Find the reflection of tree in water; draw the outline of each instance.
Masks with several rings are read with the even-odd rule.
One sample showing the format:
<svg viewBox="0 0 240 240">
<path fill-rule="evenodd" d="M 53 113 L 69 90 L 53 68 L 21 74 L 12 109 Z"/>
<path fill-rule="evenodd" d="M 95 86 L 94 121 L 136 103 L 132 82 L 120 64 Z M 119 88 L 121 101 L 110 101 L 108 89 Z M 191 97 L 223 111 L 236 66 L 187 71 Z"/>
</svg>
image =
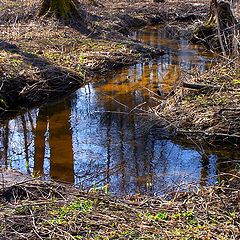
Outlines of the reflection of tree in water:
<svg viewBox="0 0 240 240">
<path fill-rule="evenodd" d="M 22 124 L 23 130 L 24 146 L 25 157 L 26 165 L 26 169 L 28 174 L 30 174 L 29 161 L 30 160 L 29 157 L 29 146 L 28 131 L 27 126 L 26 119 L 24 114 L 21 114 L 20 116 Z"/>
<path fill-rule="evenodd" d="M 42 175 L 44 171 L 43 169 L 45 154 L 46 147 L 46 143 L 45 134 L 48 133 L 48 137 L 50 152 L 50 176 L 54 179 L 69 182 L 74 182 L 73 152 L 72 147 L 72 137 L 70 125 L 69 121 L 70 111 L 69 106 L 65 103 L 60 103 L 53 106 L 49 106 L 45 108 L 40 109 L 37 120 L 35 135 L 35 150 L 34 169 L 34 173 Z"/>
<path fill-rule="evenodd" d="M 86 146 L 83 152 L 92 151 L 91 155 L 86 154 L 90 161 L 77 157 L 77 168 L 76 175 L 85 177 L 93 182 L 105 184 L 110 184 L 110 191 L 121 194 L 132 193 L 152 193 L 157 189 L 168 186 L 168 180 L 166 176 L 169 170 L 168 157 L 170 149 L 168 141 L 159 141 L 159 136 L 153 134 L 149 134 L 150 123 L 141 117 L 120 113 L 132 110 L 131 108 L 143 102 L 146 98 L 143 88 L 139 88 L 133 91 L 130 86 L 135 87 L 137 83 L 144 85 L 142 78 L 147 82 L 150 78 L 151 73 L 155 77 L 158 70 L 157 65 L 143 64 L 138 64 L 135 68 L 131 68 L 127 71 L 124 71 L 115 78 L 103 85 L 89 91 L 88 97 L 93 100 L 86 99 L 86 104 L 82 96 L 83 90 L 76 98 L 75 102 L 82 102 L 75 109 L 72 105 L 72 111 L 76 119 L 72 123 L 72 128 L 80 130 L 77 125 L 82 124 L 81 120 L 78 124 L 74 123 L 79 121 L 79 115 L 85 113 L 85 106 L 91 102 L 92 107 L 91 111 L 101 109 L 100 119 L 97 122 L 97 115 L 89 115 L 87 110 L 87 120 L 93 123 L 89 125 L 82 116 L 81 118 L 86 124 L 83 128 L 89 128 L 96 131 L 96 141 L 85 144 L 86 140 L 78 140 L 84 136 L 84 139 L 91 137 L 87 131 L 82 134 L 77 133 L 73 135 L 78 136 L 74 141 L 75 148 L 78 156 L 82 151 L 81 143 Z M 169 75 L 173 72 L 177 74 L 177 69 L 174 67 L 170 68 Z M 83 159 L 88 164 L 80 164 Z M 123 87 L 123 84 L 129 84 L 128 88 Z M 122 87 L 117 91 L 119 83 Z M 87 184 L 83 179 L 81 184 Z M 158 79 L 150 79 L 154 82 Z M 85 165 L 89 165 L 88 169 Z M 130 76 L 127 80 L 127 76 Z"/>
<path fill-rule="evenodd" d="M 148 192 L 148 193 L 153 192 L 154 179 L 156 168 L 159 170 L 159 165 L 166 163 L 166 161 L 154 163 L 154 158 L 157 159 L 163 155 L 160 151 L 157 157 L 154 154 L 154 138 L 145 132 L 138 128 L 139 121 L 134 116 L 109 113 L 105 113 L 101 119 L 101 124 L 106 125 L 106 146 L 107 150 L 106 169 L 106 179 L 105 184 L 110 183 L 110 191 L 120 193 L 118 194 L 138 193 L 142 194 Z M 117 171 L 110 171 L 110 166 L 114 166 Z M 113 173 L 109 176 L 109 171 Z M 162 152 L 166 151 L 163 147 Z M 166 170 L 166 167 L 161 168 Z"/>
<path fill-rule="evenodd" d="M 106 183 L 110 183 L 110 190 L 119 194 L 134 193 L 148 193 L 161 192 L 162 189 L 167 188 L 171 185 L 172 188 L 175 183 L 177 188 L 183 184 L 187 184 L 188 179 L 194 181 L 199 181 L 203 185 L 212 184 L 216 182 L 216 166 L 217 156 L 213 154 L 213 149 L 206 150 L 205 154 L 195 151 L 196 146 L 191 148 L 178 146 L 169 140 L 161 140 L 156 132 L 149 133 L 149 130 L 146 126 L 146 122 L 139 120 L 137 116 L 109 113 L 106 108 L 105 114 L 102 113 L 101 124 L 106 127 L 107 164 L 106 165 L 107 173 L 109 173 L 109 164 L 119 170 L 111 175 L 107 174 L 107 179 Z M 121 113 L 124 107 L 117 105 L 115 109 Z M 115 101 L 108 105 L 112 110 Z M 146 131 L 142 131 L 145 126 Z M 186 185 L 182 185 L 182 188 L 186 187 Z"/>
<path fill-rule="evenodd" d="M 147 32 L 142 31 L 136 34 L 137 38 L 151 45 L 165 50 L 166 55 L 157 60 L 146 63 L 140 63 L 125 69 L 103 84 L 94 88 L 92 84 L 87 85 L 84 89 L 79 91 L 80 95 L 76 93 L 70 108 L 66 102 L 42 108 L 35 114 L 36 126 L 31 119 L 31 114 L 22 115 L 16 120 L 17 124 L 21 124 L 21 129 L 15 130 L 21 132 L 18 136 L 18 140 L 21 144 L 22 155 L 25 159 L 27 171 L 31 170 L 31 159 L 34 159 L 34 175 L 41 175 L 45 173 L 44 166 L 48 157 L 50 158 L 50 174 L 52 178 L 71 182 L 80 180 L 86 186 L 96 183 L 110 184 L 110 191 L 116 192 L 120 194 L 133 193 L 149 193 L 158 192 L 174 183 L 178 184 L 184 178 L 191 180 L 205 179 L 216 167 L 213 157 L 209 157 L 211 152 L 202 156 L 193 148 L 184 148 L 182 143 L 177 144 L 169 140 L 160 139 L 158 134 L 153 132 L 149 133 L 150 125 L 149 121 L 142 120 L 137 116 L 123 114 L 119 112 L 127 112 L 136 106 L 145 102 L 151 104 L 147 88 L 156 93 L 158 88 L 166 95 L 179 77 L 180 68 L 189 69 L 197 66 L 204 67 L 206 63 L 204 57 L 200 61 L 198 49 L 186 48 L 187 43 L 183 38 L 179 41 L 171 40 L 168 31 L 154 29 Z M 9 140 L 9 127 L 7 123 L 1 130 L 1 141 L 2 149 L 0 154 L 4 165 L 8 165 L 7 159 L 13 157 L 8 155 L 9 149 L 14 147 Z M 31 144 L 33 137 L 28 135 L 31 130 L 34 134 L 34 148 Z M 73 163 L 73 151 L 75 162 L 75 174 Z M 71 127 L 69 120 L 71 114 Z M 12 149 L 12 155 L 16 153 Z M 31 151 L 35 152 L 33 157 Z M 206 184 L 203 180 L 201 184 Z"/>
<path fill-rule="evenodd" d="M 18 153 L 22 152 L 21 158 L 25 161 L 25 169 L 29 170 L 30 161 L 30 171 L 34 153 L 34 175 L 43 174 L 45 164 L 50 152 L 50 174 L 52 178 L 70 182 L 74 182 L 74 175 L 89 176 L 88 180 L 82 179 L 84 188 L 94 183 L 109 184 L 110 191 L 120 194 L 141 193 L 139 194 L 160 192 L 170 186 L 181 183 L 184 179 L 189 182 L 202 179 L 201 183 L 205 185 L 211 182 L 204 179 L 216 173 L 216 163 L 217 157 L 212 154 L 213 150 L 205 150 L 205 156 L 201 156 L 192 145 L 176 144 L 169 140 L 160 139 L 156 130 L 149 131 L 152 127 L 142 117 L 124 114 L 116 114 L 127 109 L 115 101 L 107 101 L 107 105 L 101 105 L 102 97 L 96 96 L 100 93 L 94 92 L 96 100 L 89 96 L 83 95 L 77 96 L 70 109 L 67 103 L 61 103 L 35 111 L 19 116 L 15 123 L 6 123 L 1 129 L 1 151 L 2 165 L 9 165 L 6 159 L 13 159 L 16 145 L 11 143 L 17 139 L 21 145 Z M 140 101 L 142 92 L 138 94 L 132 94 L 131 104 Z M 72 131 L 74 136 L 73 142 L 74 146 L 75 174 L 73 164 Z M 228 156 L 226 160 L 238 157 L 226 152 L 222 156 Z M 93 110 L 98 110 L 98 106 L 101 106 L 101 115 Z M 12 131 L 18 132 L 17 138 L 11 137 L 14 135 Z M 71 113 L 71 127 L 69 121 L 70 111 Z M 107 112 L 114 108 L 115 112 Z M 219 165 L 219 170 L 224 166 Z M 33 148 L 33 138 L 35 143 Z"/>
<path fill-rule="evenodd" d="M 6 169 L 8 168 L 8 149 L 9 133 L 9 121 L 8 121 L 2 126 L 1 131 L 1 141 L 2 145 L 0 153 L 1 165 L 3 167 Z"/>
<path fill-rule="evenodd" d="M 74 182 L 73 156 L 72 143 L 72 135 L 69 120 L 70 114 L 70 110 L 67 102 L 63 102 L 52 106 L 44 107 L 38 110 L 34 110 L 23 114 L 21 113 L 16 119 L 7 121 L 1 124 L 0 133 L 0 160 L 1 166 L 7 169 L 8 167 L 18 169 L 24 172 L 31 173 L 33 167 L 33 175 L 37 176 L 46 174 L 44 167 L 44 162 L 46 164 L 50 148 L 50 176 L 54 179 L 70 182 Z"/>
<path fill-rule="evenodd" d="M 152 192 L 153 190 L 155 172 L 162 169 L 161 175 L 165 175 L 167 170 L 166 163 L 166 153 L 165 143 L 162 142 L 162 149 L 158 148 L 159 152 L 155 154 L 155 140 L 153 136 L 149 134 L 149 120 L 147 124 L 146 120 L 140 121 L 140 117 L 120 113 L 125 112 L 147 100 L 146 93 L 143 88 L 149 84 L 155 84 L 159 81 L 158 74 L 162 65 L 148 64 L 138 64 L 134 67 L 130 67 L 128 70 L 124 70 L 111 80 L 102 87 L 98 86 L 95 93 L 99 96 L 95 99 L 97 107 L 102 105 L 103 111 L 100 123 L 107 128 L 106 132 L 107 164 L 107 169 L 109 169 L 109 165 L 114 166 L 120 170 L 111 178 L 111 190 L 123 193 L 137 192 L 139 193 Z M 175 66 L 168 66 L 163 71 L 167 71 L 166 78 L 172 73 L 178 77 L 178 71 Z M 164 179 L 161 181 L 156 184 L 165 185 Z M 161 145 L 158 141 L 158 146 Z M 111 165 L 109 162 L 111 159 Z M 126 87 L 123 86 L 125 83 Z"/>
<path fill-rule="evenodd" d="M 6 123 L 1 124 L 1 136 L 0 141 L 1 149 L 1 153 L 0 153 L 2 165 L 4 165 L 4 168 L 16 168 L 20 167 L 23 172 L 31 173 L 30 166 L 30 162 L 32 153 L 31 149 L 32 137 L 32 133 L 34 130 L 32 123 L 33 119 L 31 117 L 29 113 L 23 114 L 22 113 L 14 120 L 8 120 L 4 122 Z"/>
<path fill-rule="evenodd" d="M 37 175 L 41 175 L 41 177 L 44 173 L 44 168 L 45 148 L 46 148 L 45 143 L 46 143 L 45 136 L 47 129 L 48 122 L 48 118 L 44 110 L 44 108 L 43 108 L 39 110 L 39 113 L 37 119 L 35 131 L 35 139 L 34 137 L 35 145 L 34 163 L 34 167 L 33 172 L 35 176 Z"/>
</svg>

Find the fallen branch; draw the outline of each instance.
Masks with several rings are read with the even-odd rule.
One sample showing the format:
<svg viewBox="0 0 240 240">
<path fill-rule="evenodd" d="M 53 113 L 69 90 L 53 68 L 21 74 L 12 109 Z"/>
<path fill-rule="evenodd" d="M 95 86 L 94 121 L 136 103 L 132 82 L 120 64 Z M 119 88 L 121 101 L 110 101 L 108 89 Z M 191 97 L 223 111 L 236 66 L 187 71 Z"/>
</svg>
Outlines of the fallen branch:
<svg viewBox="0 0 240 240">
<path fill-rule="evenodd" d="M 219 90 L 223 89 L 223 86 L 212 85 L 204 84 L 195 83 L 191 83 L 184 81 L 182 81 L 182 87 L 196 90 Z M 240 89 L 228 88 L 224 88 L 224 90 L 229 91 L 240 91 Z"/>
<path fill-rule="evenodd" d="M 209 138 L 218 138 L 222 140 L 226 139 L 239 141 L 240 140 L 240 136 L 239 133 L 228 134 L 226 133 L 211 133 L 204 131 L 199 131 L 183 130 L 179 129 L 175 132 L 178 134 L 185 134 L 185 135 L 189 134 L 193 135 L 191 134 L 200 134 L 205 136 Z"/>
<path fill-rule="evenodd" d="M 184 81 L 182 83 L 182 87 L 196 90 L 208 89 L 213 90 L 220 90 L 222 87 L 214 85 L 199 84 L 197 83 L 191 83 Z"/>
<path fill-rule="evenodd" d="M 220 109 L 219 114 L 219 115 L 223 115 L 221 114 L 226 111 L 230 111 L 235 112 L 236 111 L 240 111 L 240 108 L 222 108 L 224 109 Z"/>
</svg>

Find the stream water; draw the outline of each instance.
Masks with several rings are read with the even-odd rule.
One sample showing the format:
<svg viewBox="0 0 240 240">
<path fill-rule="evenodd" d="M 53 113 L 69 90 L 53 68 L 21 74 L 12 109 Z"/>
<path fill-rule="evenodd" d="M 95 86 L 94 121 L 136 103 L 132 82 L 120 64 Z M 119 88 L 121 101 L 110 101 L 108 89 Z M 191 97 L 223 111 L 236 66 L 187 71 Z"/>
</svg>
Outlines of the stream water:
<svg viewBox="0 0 240 240">
<path fill-rule="evenodd" d="M 223 163 L 238 156 L 231 149 L 203 148 L 193 144 L 189 139 L 183 142 L 170 140 L 162 137 L 158 128 L 150 121 L 141 115 L 139 110 L 135 115 L 132 109 L 136 106 L 153 106 L 157 103 L 152 100 L 159 92 L 163 95 L 168 93 L 177 81 L 181 71 L 197 69 L 203 72 L 211 61 L 213 56 L 206 52 L 201 47 L 193 45 L 183 38 L 176 40 L 172 39 L 168 32 L 162 28 L 149 27 L 132 34 L 134 38 L 164 50 L 167 54 L 158 59 L 134 65 L 112 73 L 109 77 L 101 81 L 94 81 L 81 88 L 70 97 L 55 104 L 34 109 L 19 115 L 14 119 L 0 125 L 0 162 L 2 167 L 15 169 L 37 176 L 41 175 L 45 177 L 76 184 L 78 186 L 84 188 L 102 187 L 117 195 L 140 193 L 145 194 L 161 194 L 167 189 L 177 187 L 187 188 L 190 183 L 201 184 L 214 184 L 217 180 L 216 175 L 218 171 L 226 171 L 234 166 Z"/>
</svg>

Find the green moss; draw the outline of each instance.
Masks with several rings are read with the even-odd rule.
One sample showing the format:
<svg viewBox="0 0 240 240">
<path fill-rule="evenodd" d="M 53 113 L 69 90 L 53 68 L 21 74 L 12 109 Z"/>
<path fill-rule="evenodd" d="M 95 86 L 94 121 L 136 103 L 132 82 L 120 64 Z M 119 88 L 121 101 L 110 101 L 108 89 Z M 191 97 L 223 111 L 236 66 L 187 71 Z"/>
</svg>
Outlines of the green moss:
<svg viewBox="0 0 240 240">
<path fill-rule="evenodd" d="M 73 236 L 74 240 L 79 240 L 84 239 L 84 237 L 79 235 L 75 236 Z"/>
<path fill-rule="evenodd" d="M 50 15 L 56 15 L 56 17 L 62 18 L 66 18 L 70 17 L 74 15 L 78 15 L 78 12 L 76 7 L 74 1 L 70 0 L 52 0 L 50 1 L 43 1 L 42 4 L 39 14 L 39 16 Z"/>
<path fill-rule="evenodd" d="M 52 217 L 49 221 L 49 223 L 54 224 L 61 224 L 59 225 L 65 224 L 68 222 L 68 218 L 71 217 L 71 221 L 77 220 L 76 219 L 76 218 L 80 213 L 83 214 L 87 214 L 91 212 L 93 208 L 93 204 L 95 203 L 91 202 L 93 201 L 87 200 L 78 199 L 68 205 L 63 206 L 58 209 L 51 211 L 50 215 L 52 215 Z"/>
<path fill-rule="evenodd" d="M 59 52 L 45 52 L 44 55 L 44 57 L 48 58 L 46 59 L 54 60 L 54 61 L 59 59 L 61 55 Z"/>
<path fill-rule="evenodd" d="M 233 79 L 233 84 L 235 85 L 240 84 L 240 78 L 238 79 Z"/>
<path fill-rule="evenodd" d="M 0 108 L 5 109 L 9 106 L 8 105 L 5 99 L 1 96 L 0 97 Z"/>
<path fill-rule="evenodd" d="M 28 211 L 28 206 L 21 206 L 14 209 L 14 214 L 19 215 L 26 214 L 26 211 Z"/>
<path fill-rule="evenodd" d="M 81 55 L 77 58 L 79 59 L 79 63 L 81 63 L 81 64 L 85 62 L 87 58 L 85 57 L 87 56 Z"/>
<path fill-rule="evenodd" d="M 198 104 L 202 105 L 204 107 L 212 105 L 212 101 L 209 100 L 209 98 L 208 100 L 206 96 L 202 95 L 196 95 L 195 98 L 196 102 L 198 102 Z"/>
<path fill-rule="evenodd" d="M 159 212 L 161 213 L 157 213 L 154 217 L 155 220 L 168 220 L 168 214 L 165 212 Z"/>
</svg>

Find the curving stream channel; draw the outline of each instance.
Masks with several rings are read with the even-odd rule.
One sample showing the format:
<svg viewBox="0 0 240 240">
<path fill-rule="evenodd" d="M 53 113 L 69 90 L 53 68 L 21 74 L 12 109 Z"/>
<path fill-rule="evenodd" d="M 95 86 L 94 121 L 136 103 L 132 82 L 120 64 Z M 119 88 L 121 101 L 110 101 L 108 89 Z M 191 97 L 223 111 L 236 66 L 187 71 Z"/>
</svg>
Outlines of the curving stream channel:
<svg viewBox="0 0 240 240">
<path fill-rule="evenodd" d="M 230 149 L 206 148 L 203 155 L 202 148 L 193 144 L 189 139 L 183 142 L 163 138 L 160 130 L 149 120 L 141 116 L 141 112 L 131 110 L 136 106 L 153 106 L 157 104 L 153 99 L 158 94 L 167 95 L 178 79 L 180 72 L 184 70 L 199 69 L 203 72 L 211 62 L 213 57 L 202 48 L 191 44 L 184 37 L 177 40 L 171 39 L 170 34 L 162 27 L 148 27 L 133 34 L 134 38 L 166 51 L 166 55 L 156 60 L 137 64 L 112 73 L 108 78 L 101 81 L 94 81 L 81 88 L 70 97 L 56 104 L 34 109 L 19 115 L 14 119 L 5 122 L 0 125 L 0 162 L 2 167 L 15 169 L 37 176 L 42 175 L 46 178 L 51 178 L 75 184 L 81 188 L 103 187 L 114 194 L 119 195 L 139 193 L 144 194 L 161 194 L 167 189 L 176 187 L 187 188 L 190 183 L 201 184 L 214 184 L 217 180 L 216 173 L 227 169 L 233 167 L 223 163 L 230 159 L 236 159 L 236 153 Z"/>
</svg>

